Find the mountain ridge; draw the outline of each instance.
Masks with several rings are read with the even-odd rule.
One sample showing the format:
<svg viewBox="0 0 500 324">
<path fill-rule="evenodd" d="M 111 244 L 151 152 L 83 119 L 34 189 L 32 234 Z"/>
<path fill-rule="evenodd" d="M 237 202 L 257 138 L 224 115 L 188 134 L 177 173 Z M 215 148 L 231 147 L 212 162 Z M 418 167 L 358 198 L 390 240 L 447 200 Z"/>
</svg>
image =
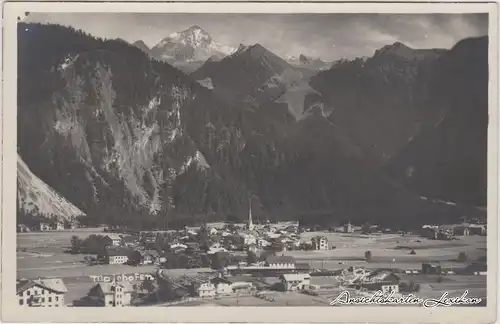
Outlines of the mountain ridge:
<svg viewBox="0 0 500 324">
<path fill-rule="evenodd" d="M 287 88 L 293 88 L 301 74 L 281 58 L 255 47 L 206 65 L 222 67 L 228 72 L 210 75 L 214 89 L 203 87 L 196 76 L 186 74 L 166 63 L 152 58 L 130 44 L 99 39 L 69 28 L 29 24 L 29 32 L 19 27 L 19 77 L 18 142 L 21 156 L 40 178 L 71 201 L 93 221 L 126 224 L 136 227 L 163 228 L 166 224 L 183 226 L 189 223 L 225 218 L 229 213 L 245 218 L 249 195 L 259 198 L 270 219 L 294 218 L 303 220 L 320 211 L 326 214 L 324 221 L 347 217 L 357 222 L 370 221 L 400 226 L 439 219 L 453 219 L 463 212 L 460 206 L 442 206 L 426 201 L 390 177 L 368 158 L 371 153 L 342 119 L 331 118 L 341 106 L 330 104 L 341 94 L 348 93 L 347 89 L 332 89 L 321 83 L 332 79 L 321 77 L 312 82 L 314 93 L 303 96 L 305 118 L 295 118 L 286 103 L 276 102 Z M 358 93 L 352 80 L 360 72 L 376 81 L 394 78 L 389 85 L 412 89 L 414 82 L 398 82 L 414 75 L 411 62 L 386 58 L 384 62 L 341 63 L 331 68 L 343 74 L 342 80 Z M 420 71 L 418 77 L 426 81 L 434 77 L 431 63 Z M 216 90 L 222 85 L 238 92 L 239 96 L 223 97 Z M 447 101 L 452 89 L 442 92 L 442 100 Z M 48 39 L 57 40 L 50 48 L 44 46 Z M 39 53 L 35 63 L 32 52 Z M 463 62 L 461 53 L 455 60 Z M 247 100 L 248 95 L 255 96 L 254 100 Z"/>
</svg>

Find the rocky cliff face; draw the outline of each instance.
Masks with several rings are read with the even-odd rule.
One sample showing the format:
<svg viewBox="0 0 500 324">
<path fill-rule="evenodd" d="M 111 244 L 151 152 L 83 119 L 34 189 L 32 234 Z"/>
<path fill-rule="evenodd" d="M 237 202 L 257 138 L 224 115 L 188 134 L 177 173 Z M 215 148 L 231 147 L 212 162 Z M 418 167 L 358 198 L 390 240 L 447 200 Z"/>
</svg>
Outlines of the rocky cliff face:
<svg viewBox="0 0 500 324">
<path fill-rule="evenodd" d="M 19 30 L 19 146 L 21 156 L 38 176 L 88 214 L 103 217 L 114 218 L 141 217 L 133 214 L 157 214 L 173 207 L 177 177 L 200 173 L 193 183 L 208 181 L 210 166 L 185 132 L 181 108 L 195 97 L 191 84 L 181 72 L 167 65 L 152 61 L 141 51 L 121 42 L 111 41 L 104 42 L 60 26 L 24 25 Z M 54 37 L 60 37 L 61 41 L 45 51 L 41 49 L 42 43 Z M 41 55 L 35 58 L 29 54 L 35 51 L 41 51 Z"/>
<path fill-rule="evenodd" d="M 31 172 L 31 171 L 21 158 L 18 156 L 17 162 L 18 174 L 17 192 L 18 200 L 18 207 L 27 212 L 28 213 L 40 215 L 53 216 L 62 219 L 72 219 L 72 218 L 85 215 L 83 212 L 55 191 Z"/>
</svg>

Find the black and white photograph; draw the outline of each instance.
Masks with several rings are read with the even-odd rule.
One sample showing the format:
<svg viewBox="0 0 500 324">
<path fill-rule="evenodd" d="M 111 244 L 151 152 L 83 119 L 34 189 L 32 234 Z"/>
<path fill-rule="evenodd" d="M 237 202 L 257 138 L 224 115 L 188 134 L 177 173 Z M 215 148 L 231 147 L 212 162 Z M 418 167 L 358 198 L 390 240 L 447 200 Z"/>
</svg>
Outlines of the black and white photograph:
<svg viewBox="0 0 500 324">
<path fill-rule="evenodd" d="M 490 211 L 488 197 L 488 132 L 491 89 L 489 27 L 492 22 L 488 12 L 430 13 L 303 13 L 97 12 L 26 12 L 16 17 L 17 85 L 17 107 L 3 107 L 17 111 L 17 188 L 9 188 L 16 197 L 16 234 L 15 249 L 16 295 L 8 296 L 19 312 L 26 308 L 135 307 L 265 307 L 324 307 L 337 310 L 351 306 L 397 306 L 426 309 L 488 306 L 488 247 Z"/>
</svg>

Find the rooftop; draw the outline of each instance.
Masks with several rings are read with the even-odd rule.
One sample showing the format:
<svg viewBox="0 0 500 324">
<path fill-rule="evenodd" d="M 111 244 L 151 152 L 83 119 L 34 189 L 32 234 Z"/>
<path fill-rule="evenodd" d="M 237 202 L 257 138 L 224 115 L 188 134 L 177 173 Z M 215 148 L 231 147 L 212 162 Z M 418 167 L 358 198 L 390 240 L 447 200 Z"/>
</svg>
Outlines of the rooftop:
<svg viewBox="0 0 500 324">
<path fill-rule="evenodd" d="M 38 286 L 45 289 L 58 293 L 65 293 L 68 291 L 62 279 L 54 278 L 47 278 L 45 279 L 37 279 L 33 280 L 29 279 L 22 279 L 17 281 L 16 288 L 17 293 L 24 291 L 34 286 Z"/>
<path fill-rule="evenodd" d="M 110 256 L 128 256 L 130 255 L 132 251 L 131 249 L 123 248 L 110 248 L 108 249 L 107 250 L 107 255 Z"/>
<path fill-rule="evenodd" d="M 265 259 L 268 264 L 282 263 L 295 263 L 295 258 L 291 256 L 269 256 Z"/>
<path fill-rule="evenodd" d="M 284 280 L 289 281 L 303 280 L 307 278 L 310 278 L 310 275 L 308 274 L 284 274 L 281 276 Z"/>
<path fill-rule="evenodd" d="M 133 290 L 132 284 L 128 282 L 114 282 L 116 283 L 110 282 L 111 283 L 104 282 L 100 282 L 102 283 L 98 283 L 98 284 L 101 288 L 104 294 L 110 294 L 114 293 L 114 292 L 117 287 L 121 287 L 123 288 L 125 292 L 132 292 Z"/>
</svg>

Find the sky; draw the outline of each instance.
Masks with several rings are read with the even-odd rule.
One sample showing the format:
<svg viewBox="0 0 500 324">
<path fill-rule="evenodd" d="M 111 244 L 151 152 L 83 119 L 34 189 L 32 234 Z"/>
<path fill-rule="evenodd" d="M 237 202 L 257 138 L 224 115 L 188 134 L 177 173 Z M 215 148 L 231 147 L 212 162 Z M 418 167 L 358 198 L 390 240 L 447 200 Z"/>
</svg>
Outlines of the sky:
<svg viewBox="0 0 500 324">
<path fill-rule="evenodd" d="M 258 43 L 281 56 L 297 56 L 303 54 L 329 61 L 345 58 L 350 59 L 357 57 L 373 55 L 375 50 L 398 41 L 414 48 L 450 48 L 463 38 L 488 35 L 488 14 L 306 14 L 210 14 L 188 13 L 32 13 L 24 21 L 29 22 L 53 23 L 81 29 L 95 36 L 106 38 L 120 38 L 129 42 L 142 40 L 151 48 L 170 34 L 181 31 L 195 25 L 202 27 L 219 43 L 237 48 L 239 44 L 250 45 Z"/>
</svg>

